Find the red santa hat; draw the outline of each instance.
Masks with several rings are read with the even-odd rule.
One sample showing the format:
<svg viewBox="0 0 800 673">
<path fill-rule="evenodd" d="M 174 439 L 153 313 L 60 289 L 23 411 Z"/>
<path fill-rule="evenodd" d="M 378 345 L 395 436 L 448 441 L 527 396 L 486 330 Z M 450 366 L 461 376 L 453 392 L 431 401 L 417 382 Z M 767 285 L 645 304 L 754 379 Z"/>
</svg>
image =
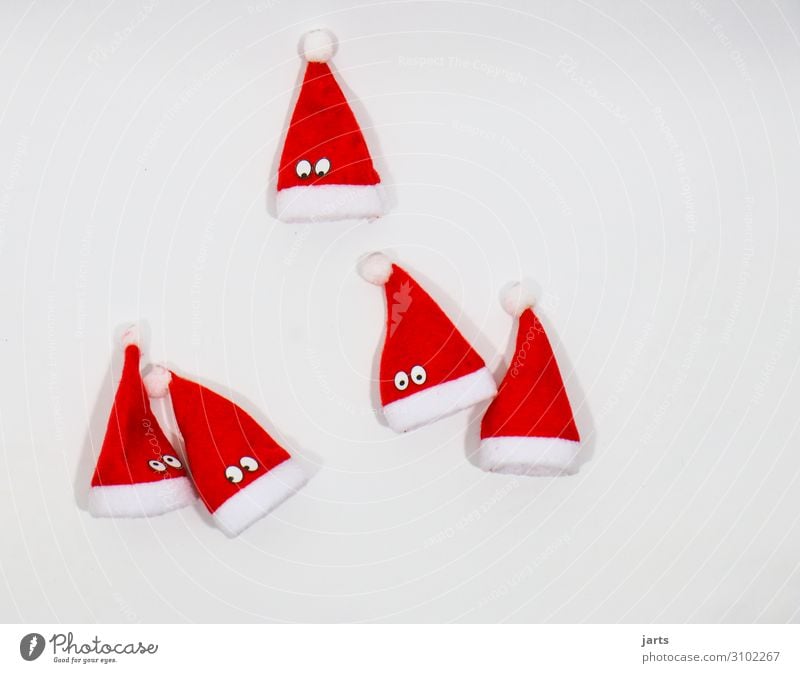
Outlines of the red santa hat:
<svg viewBox="0 0 800 673">
<path fill-rule="evenodd" d="M 162 367 L 157 367 L 144 378 L 148 393 L 153 397 L 170 396 L 176 420 L 185 445 L 186 456 L 197 491 L 217 524 L 230 536 L 237 535 L 279 505 L 303 486 L 307 480 L 306 474 L 280 445 L 248 414 L 232 401 L 197 383 L 181 377 Z"/>
<path fill-rule="evenodd" d="M 379 217 L 383 212 L 380 188 L 380 178 L 373 165 L 369 150 L 358 123 L 328 64 L 334 50 L 334 38 L 326 30 L 315 30 L 303 36 L 302 51 L 307 64 L 303 81 L 287 132 L 279 167 L 277 183 L 277 215 L 280 220 L 291 222 L 327 221 Z"/>
<path fill-rule="evenodd" d="M 549 341 L 541 323 L 532 310 L 533 299 L 518 283 L 505 294 L 502 304 L 508 313 L 519 318 L 519 324 L 515 353 L 496 397 L 488 408 L 482 420 L 478 461 L 482 469 L 495 472 L 541 476 L 552 476 L 576 473 L 580 438 L 558 366 Z"/>
<path fill-rule="evenodd" d="M 482 358 L 474 350 L 439 306 L 411 276 L 381 253 L 373 253 L 362 262 L 360 270 L 362 276 L 371 283 L 384 286 L 387 309 L 386 333 L 380 363 L 380 392 L 384 415 L 389 426 L 397 432 L 403 432 L 431 422 L 492 397 L 496 394 L 496 385 Z"/>
<path fill-rule="evenodd" d="M 124 362 L 122 374 L 108 422 L 107 429 L 91 483 L 88 504 L 89 512 L 96 516 L 136 517 L 157 515 L 191 504 L 197 498 L 183 464 L 153 415 L 140 373 L 140 351 L 135 328 L 129 328 L 123 336 Z"/>
</svg>

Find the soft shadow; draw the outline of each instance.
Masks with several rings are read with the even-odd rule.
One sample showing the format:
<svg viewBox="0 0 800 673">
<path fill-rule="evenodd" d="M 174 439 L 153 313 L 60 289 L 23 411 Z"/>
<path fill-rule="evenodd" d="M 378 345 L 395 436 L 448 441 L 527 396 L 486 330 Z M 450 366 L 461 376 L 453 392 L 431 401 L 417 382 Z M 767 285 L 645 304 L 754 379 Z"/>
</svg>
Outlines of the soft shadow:
<svg viewBox="0 0 800 673">
<path fill-rule="evenodd" d="M 534 310 L 544 328 L 559 367 L 581 439 L 577 462 L 579 474 L 582 467 L 593 458 L 596 444 L 595 422 L 587 401 L 583 386 L 568 354 L 562 343 L 557 329 L 550 321 L 545 310 L 534 307 Z M 470 431 L 465 441 L 465 453 L 469 462 L 479 469 L 477 454 L 480 444 L 480 423 L 488 403 L 474 408 L 470 414 Z M 509 327 L 509 335 L 504 356 L 495 368 L 494 374 L 499 386 L 515 353 L 518 325 L 517 319 L 507 315 Z M 534 296 L 543 296 L 539 284 L 529 279 L 524 279 L 523 284 L 534 291 Z M 504 293 L 510 284 L 503 288 Z"/>
<path fill-rule="evenodd" d="M 335 67 L 335 58 L 339 48 L 339 39 L 334 36 L 334 45 L 333 54 L 329 62 L 332 72 L 362 131 L 376 170 L 380 176 L 381 200 L 383 204 L 384 215 L 396 207 L 396 198 L 393 190 L 386 189 L 386 185 L 390 183 L 390 174 L 384 163 L 384 152 L 373 121 L 363 104 L 362 99 L 353 92 L 346 83 L 346 77 Z M 283 120 L 282 131 L 274 155 L 267 183 L 266 198 L 266 211 L 272 218 L 277 219 L 277 179 L 282 151 L 285 144 L 291 118 L 299 97 L 306 68 L 306 63 L 302 53 L 302 35 L 296 44 L 299 64 L 292 96 Z M 302 227 L 303 223 L 288 223 L 296 227 Z M 352 66 L 343 72 L 355 69 L 359 66 Z M 357 218 L 349 221 L 359 221 L 363 218 Z M 364 218 L 369 221 L 378 218 Z"/>
<path fill-rule="evenodd" d="M 107 428 L 124 362 L 124 349 L 120 346 L 123 333 L 133 322 L 115 327 L 110 361 L 98 390 L 80 452 L 75 474 L 73 487 L 75 500 L 81 510 L 88 511 L 88 498 L 93 474 Z M 141 321 L 135 323 L 139 330 L 141 340 L 145 340 L 147 335 L 147 325 Z"/>
<path fill-rule="evenodd" d="M 383 253 L 408 272 L 435 301 L 467 341 L 486 362 L 488 368 L 495 357 L 486 357 L 487 353 L 494 354 L 494 347 L 455 301 L 428 277 L 397 258 L 390 249 L 383 249 Z M 379 342 L 376 346 L 372 364 L 372 380 L 370 400 L 377 419 L 382 426 L 389 427 L 381 411 L 382 407 L 379 389 L 381 356 L 386 337 L 387 308 L 384 287 L 378 287 L 384 299 L 383 328 Z M 466 442 L 471 446 L 474 427 L 474 414 L 478 412 L 482 416 L 491 399 L 470 407 L 469 430 Z M 460 408 L 437 421 L 464 411 Z"/>
</svg>

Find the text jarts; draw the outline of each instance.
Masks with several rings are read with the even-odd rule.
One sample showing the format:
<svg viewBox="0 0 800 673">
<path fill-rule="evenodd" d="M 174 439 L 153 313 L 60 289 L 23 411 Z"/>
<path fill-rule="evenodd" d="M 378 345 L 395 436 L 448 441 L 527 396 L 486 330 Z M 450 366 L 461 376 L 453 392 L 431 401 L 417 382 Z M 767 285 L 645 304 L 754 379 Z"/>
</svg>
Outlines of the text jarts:
<svg viewBox="0 0 800 673">
<path fill-rule="evenodd" d="M 643 648 L 649 645 L 666 645 L 670 643 L 668 637 L 656 636 L 651 636 L 643 635 L 641 647 Z"/>
</svg>

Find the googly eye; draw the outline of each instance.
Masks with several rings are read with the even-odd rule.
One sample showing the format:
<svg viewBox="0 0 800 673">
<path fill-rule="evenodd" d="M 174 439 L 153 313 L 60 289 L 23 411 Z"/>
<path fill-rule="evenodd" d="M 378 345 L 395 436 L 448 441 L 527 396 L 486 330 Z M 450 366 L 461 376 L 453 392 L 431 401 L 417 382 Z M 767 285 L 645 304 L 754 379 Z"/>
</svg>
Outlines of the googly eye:
<svg viewBox="0 0 800 673">
<path fill-rule="evenodd" d="M 243 469 L 249 472 L 253 472 L 258 469 L 258 463 L 254 458 L 250 457 L 244 457 L 240 459 L 240 464 Z"/>
<path fill-rule="evenodd" d="M 182 464 L 180 460 L 176 457 L 171 455 L 163 455 L 162 458 L 163 462 L 170 467 L 178 469 L 182 469 Z"/>
<path fill-rule="evenodd" d="M 411 370 L 411 379 L 415 384 L 420 385 L 424 384 L 427 378 L 427 374 L 425 368 L 420 365 L 415 365 Z"/>
<path fill-rule="evenodd" d="M 227 466 L 225 473 L 226 479 L 230 482 L 235 484 L 241 482 L 243 479 L 243 474 L 242 470 L 238 467 L 234 466 Z"/>
<path fill-rule="evenodd" d="M 304 179 L 308 178 L 310 176 L 312 167 L 311 168 L 311 163 L 307 160 L 300 160 L 296 165 L 296 173 L 299 178 Z"/>
<path fill-rule="evenodd" d="M 400 371 L 395 374 L 394 380 L 394 384 L 397 389 L 401 391 L 405 390 L 409 384 L 409 379 L 407 374 L 403 371 Z"/>
<path fill-rule="evenodd" d="M 150 468 L 157 472 L 163 472 L 167 469 L 166 465 L 162 462 L 158 460 L 149 460 L 148 464 Z"/>
<path fill-rule="evenodd" d="M 329 159 L 325 158 L 320 158 L 316 163 L 314 167 L 314 171 L 319 178 L 325 175 L 329 172 L 331 165 Z"/>
</svg>

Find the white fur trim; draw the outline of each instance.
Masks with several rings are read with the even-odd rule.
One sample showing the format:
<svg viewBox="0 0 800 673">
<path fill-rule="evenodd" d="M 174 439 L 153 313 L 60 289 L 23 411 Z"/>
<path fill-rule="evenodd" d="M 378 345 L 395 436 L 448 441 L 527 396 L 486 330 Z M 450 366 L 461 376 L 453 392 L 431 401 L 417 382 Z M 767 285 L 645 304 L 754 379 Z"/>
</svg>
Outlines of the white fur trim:
<svg viewBox="0 0 800 673">
<path fill-rule="evenodd" d="M 187 477 L 183 476 L 127 485 L 93 486 L 90 490 L 88 504 L 89 512 L 96 517 L 145 517 L 158 515 L 178 509 L 193 503 L 197 497 L 191 482 Z"/>
<path fill-rule="evenodd" d="M 168 393 L 172 375 L 170 371 L 161 365 L 155 365 L 147 375 L 143 379 L 144 385 L 149 397 L 154 398 L 164 398 Z"/>
<path fill-rule="evenodd" d="M 375 252 L 366 256 L 359 265 L 359 274 L 367 281 L 376 285 L 384 285 L 388 280 L 392 272 L 392 262 L 386 255 L 380 252 Z"/>
<path fill-rule="evenodd" d="M 505 311 L 511 315 L 517 317 L 521 315 L 525 310 L 534 306 L 535 301 L 535 297 L 532 291 L 527 288 L 521 283 L 517 282 L 510 286 L 503 294 L 501 300 L 502 305 Z"/>
<path fill-rule="evenodd" d="M 577 459 L 580 447 L 579 441 L 548 437 L 526 437 L 509 436 L 505 437 L 490 437 L 482 440 L 478 453 L 478 463 L 482 470 L 501 473 L 534 476 L 554 476 L 575 474 L 578 470 Z"/>
<path fill-rule="evenodd" d="M 333 56 L 335 49 L 335 39 L 332 33 L 324 29 L 317 29 L 308 32 L 302 37 L 301 51 L 305 59 L 310 62 L 326 62 Z"/>
<path fill-rule="evenodd" d="M 362 219 L 378 217 L 383 214 L 383 205 L 379 185 L 343 185 L 331 184 L 291 187 L 278 191 L 276 201 L 278 219 L 287 222 L 322 222 L 349 219 Z"/>
<path fill-rule="evenodd" d="M 388 425 L 396 432 L 404 432 L 434 421 L 495 396 L 497 391 L 494 379 L 486 366 L 473 372 L 453 380 L 420 391 L 409 396 L 386 405 L 383 410 Z"/>
<path fill-rule="evenodd" d="M 309 477 L 293 459 L 287 459 L 236 493 L 213 512 L 213 518 L 222 529 L 230 536 L 236 536 L 252 524 L 270 512 L 305 485 Z"/>
<path fill-rule="evenodd" d="M 140 336 L 138 327 L 135 323 L 126 328 L 121 337 L 121 344 L 124 349 L 131 345 L 135 345 L 138 347 L 140 344 Z"/>
</svg>

